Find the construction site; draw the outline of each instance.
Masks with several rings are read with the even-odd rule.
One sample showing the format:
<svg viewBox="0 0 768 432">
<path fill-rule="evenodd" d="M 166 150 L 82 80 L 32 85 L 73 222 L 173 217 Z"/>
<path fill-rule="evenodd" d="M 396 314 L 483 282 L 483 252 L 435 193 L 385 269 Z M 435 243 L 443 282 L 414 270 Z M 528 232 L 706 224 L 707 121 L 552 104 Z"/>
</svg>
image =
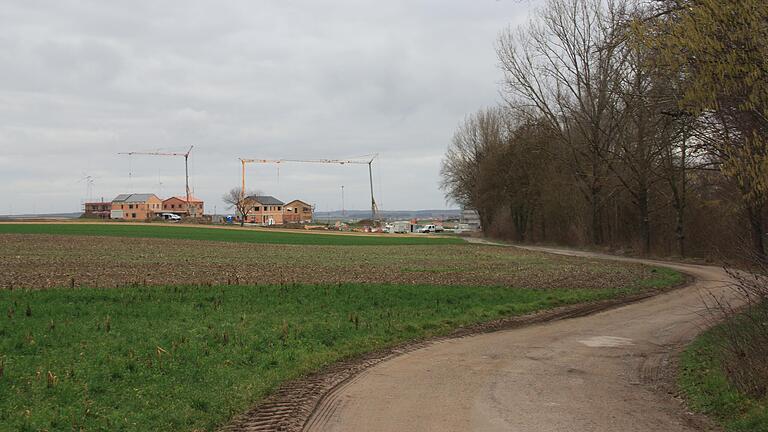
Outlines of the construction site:
<svg viewBox="0 0 768 432">
<path fill-rule="evenodd" d="M 185 193 L 180 196 L 172 196 L 164 199 L 153 193 L 121 193 L 108 202 L 103 199 L 99 201 L 90 200 L 83 203 L 83 218 L 112 219 L 130 221 L 148 221 L 159 219 L 179 221 L 183 219 L 205 219 L 204 201 L 192 196 L 189 184 L 189 158 L 194 146 L 190 146 L 186 152 L 122 152 L 118 155 L 140 156 L 183 157 L 185 173 Z M 85 176 L 82 180 L 86 182 L 90 199 L 94 180 L 92 176 Z M 129 169 L 129 183 L 133 173 Z"/>
<path fill-rule="evenodd" d="M 346 159 L 319 158 L 315 159 L 294 159 L 238 158 L 240 183 L 239 187 L 225 195 L 228 213 L 221 214 L 217 211 L 207 211 L 204 200 L 195 196 L 190 184 L 190 160 L 194 145 L 182 152 L 162 151 L 135 151 L 119 152 L 120 156 L 129 158 L 128 184 L 133 185 L 134 163 L 144 163 L 145 157 L 184 158 L 184 177 L 183 194 L 163 197 L 162 192 L 146 191 L 120 191 L 110 200 L 92 200 L 94 177 L 87 175 L 80 180 L 86 183 L 88 199 L 82 203 L 82 218 L 138 222 L 164 221 L 171 222 L 238 224 L 246 226 L 285 227 L 312 229 L 400 233 L 426 233 L 457 229 L 467 231 L 480 229 L 478 224 L 457 214 L 421 215 L 399 212 L 381 213 L 374 192 L 373 166 L 379 154 L 372 154 Z M 366 189 L 369 194 L 369 210 L 349 212 L 345 209 L 345 186 L 341 184 L 341 209 L 336 211 L 325 211 L 320 218 L 316 213 L 317 207 L 310 196 L 296 196 L 292 191 L 288 199 L 261 192 L 252 192 L 260 189 L 248 183 L 248 165 L 273 166 L 277 168 L 278 182 L 281 167 L 288 165 L 295 166 L 299 169 L 305 165 L 322 166 L 359 166 L 365 168 Z"/>
</svg>

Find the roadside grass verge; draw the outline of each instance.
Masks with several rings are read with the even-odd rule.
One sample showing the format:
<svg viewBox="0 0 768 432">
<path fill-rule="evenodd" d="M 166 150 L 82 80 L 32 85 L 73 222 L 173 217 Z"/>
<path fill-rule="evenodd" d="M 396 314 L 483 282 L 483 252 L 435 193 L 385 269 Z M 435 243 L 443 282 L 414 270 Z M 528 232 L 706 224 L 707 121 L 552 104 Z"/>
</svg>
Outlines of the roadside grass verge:
<svg viewBox="0 0 768 432">
<path fill-rule="evenodd" d="M 714 419 L 730 432 L 768 432 L 768 398 L 756 399 L 741 392 L 729 382 L 725 371 L 726 341 L 720 327 L 714 327 L 701 335 L 685 350 L 681 357 L 678 382 L 686 397 L 689 405 L 693 410 L 706 414 Z"/>
<path fill-rule="evenodd" d="M 465 243 L 462 239 L 454 237 L 410 236 L 395 236 L 355 234 L 345 235 L 309 233 L 299 233 L 259 230 L 235 229 L 219 229 L 203 227 L 140 224 L 132 225 L 72 223 L 48 224 L 0 223 L 0 234 L 37 234 L 83 236 L 112 236 L 116 237 L 178 239 L 216 241 L 243 243 L 314 245 L 341 245 L 348 246 L 363 245 L 372 246 L 395 245 L 440 245 Z"/>
<path fill-rule="evenodd" d="M 0 292 L 0 428 L 6 430 L 94 430 L 131 431 L 212 430 L 243 411 L 283 383 L 340 360 L 409 340 L 445 334 L 460 326 L 575 303 L 605 299 L 678 282 L 683 278 L 675 272 L 657 271 L 653 280 L 612 289 L 559 289 L 543 290 L 495 287 L 377 284 L 134 287 L 115 289 L 83 288 Z"/>
</svg>

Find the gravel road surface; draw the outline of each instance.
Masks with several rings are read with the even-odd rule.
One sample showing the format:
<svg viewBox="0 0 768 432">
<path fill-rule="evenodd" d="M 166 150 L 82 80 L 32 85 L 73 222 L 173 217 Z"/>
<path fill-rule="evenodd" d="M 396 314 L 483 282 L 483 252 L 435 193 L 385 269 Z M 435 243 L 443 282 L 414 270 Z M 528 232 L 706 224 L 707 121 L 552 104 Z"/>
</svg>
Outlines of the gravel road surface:
<svg viewBox="0 0 768 432">
<path fill-rule="evenodd" d="M 721 268 L 618 258 L 631 261 L 671 267 L 695 277 L 696 281 L 688 286 L 647 300 L 585 317 L 559 321 L 517 329 L 440 342 L 381 363 L 363 372 L 325 396 L 305 426 L 307 431 L 479 431 L 604 432 L 692 431 L 707 428 L 699 419 L 685 412 L 683 405 L 669 393 L 670 360 L 679 348 L 701 331 L 706 324 L 703 301 L 709 294 L 726 295 L 727 276 Z M 613 258 L 599 254 L 543 248 L 529 248 L 540 251 L 597 258 Z"/>
</svg>

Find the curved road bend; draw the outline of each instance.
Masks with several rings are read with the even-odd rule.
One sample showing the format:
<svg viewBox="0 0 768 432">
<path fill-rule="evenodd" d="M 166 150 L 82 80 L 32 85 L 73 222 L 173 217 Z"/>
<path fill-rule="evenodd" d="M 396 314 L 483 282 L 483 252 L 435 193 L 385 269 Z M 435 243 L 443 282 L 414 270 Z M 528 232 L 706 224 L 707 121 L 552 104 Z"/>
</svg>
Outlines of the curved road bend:
<svg viewBox="0 0 768 432">
<path fill-rule="evenodd" d="M 631 432 L 663 431 L 669 432 L 698 430 L 682 411 L 682 407 L 670 396 L 654 389 L 669 358 L 681 345 L 691 340 L 705 325 L 702 299 L 708 292 L 723 293 L 727 275 L 720 268 L 653 261 L 618 258 L 627 261 L 667 266 L 695 276 L 696 281 L 689 286 L 636 303 L 589 316 L 442 342 L 392 359 L 373 367 L 327 395 L 306 424 L 306 431 L 422 431 Z M 591 253 L 543 248 L 528 248 L 534 250 L 595 258 L 617 258 Z"/>
</svg>

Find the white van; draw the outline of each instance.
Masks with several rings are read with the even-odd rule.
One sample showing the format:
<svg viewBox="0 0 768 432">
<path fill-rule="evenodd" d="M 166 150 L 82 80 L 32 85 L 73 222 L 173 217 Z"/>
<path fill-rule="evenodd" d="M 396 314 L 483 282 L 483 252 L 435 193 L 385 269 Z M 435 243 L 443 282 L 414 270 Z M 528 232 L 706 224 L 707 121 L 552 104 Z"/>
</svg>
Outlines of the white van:
<svg viewBox="0 0 768 432">
<path fill-rule="evenodd" d="M 410 232 L 411 228 L 411 226 L 410 222 L 404 221 L 396 221 L 391 224 L 389 229 L 388 232 L 393 233 L 406 233 Z"/>
<path fill-rule="evenodd" d="M 181 221 L 182 218 L 178 215 L 171 213 L 162 213 L 161 216 L 164 220 L 173 222 L 177 222 Z"/>
</svg>

